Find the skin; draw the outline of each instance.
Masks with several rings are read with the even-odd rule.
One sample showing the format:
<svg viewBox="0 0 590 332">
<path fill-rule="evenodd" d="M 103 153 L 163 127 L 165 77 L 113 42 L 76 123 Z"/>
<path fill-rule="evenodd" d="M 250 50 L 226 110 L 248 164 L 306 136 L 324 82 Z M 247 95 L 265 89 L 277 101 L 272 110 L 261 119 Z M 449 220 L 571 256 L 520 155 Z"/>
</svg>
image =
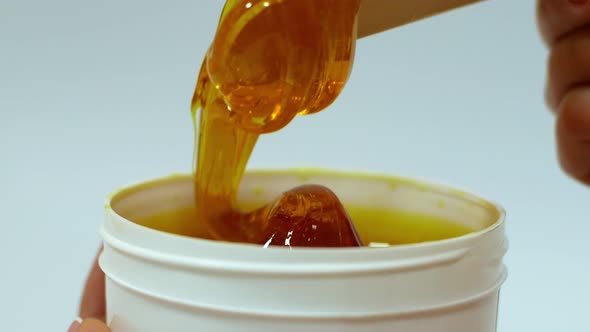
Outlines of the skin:
<svg viewBox="0 0 590 332">
<path fill-rule="evenodd" d="M 590 185 L 590 0 L 537 0 L 537 18 L 539 31 L 550 52 L 547 69 L 546 100 L 548 106 L 556 115 L 556 135 L 559 161 L 562 167 L 569 175 L 583 183 Z M 105 311 L 104 276 L 95 259 L 93 267 L 88 277 L 81 301 L 80 316 L 83 320 L 81 324 L 77 322 L 72 323 L 67 332 L 110 332 L 104 323 Z"/>
<path fill-rule="evenodd" d="M 74 321 L 66 332 L 110 332 L 110 329 L 104 324 L 106 311 L 105 300 L 105 294 L 104 290 L 105 284 L 105 276 L 98 264 L 98 257 L 103 248 L 101 248 L 96 256 L 91 270 L 87 278 L 80 305 L 79 316 L 83 322 Z"/>
<path fill-rule="evenodd" d="M 539 31 L 550 52 L 547 70 L 546 99 L 547 105 L 556 115 L 556 134 L 559 160 L 563 169 L 574 178 L 585 184 L 590 185 L 590 0 L 538 0 L 537 15 Z"/>
</svg>

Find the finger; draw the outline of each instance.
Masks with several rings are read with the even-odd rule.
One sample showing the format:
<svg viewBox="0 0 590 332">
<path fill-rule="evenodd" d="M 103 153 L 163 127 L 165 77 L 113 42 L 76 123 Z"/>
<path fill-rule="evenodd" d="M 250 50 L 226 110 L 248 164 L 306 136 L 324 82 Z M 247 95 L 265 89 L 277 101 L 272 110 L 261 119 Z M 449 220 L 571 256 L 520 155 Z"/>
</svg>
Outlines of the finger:
<svg viewBox="0 0 590 332">
<path fill-rule="evenodd" d="M 104 320 L 106 311 L 105 303 L 105 278 L 103 273 L 98 264 L 98 258 L 102 250 L 102 246 L 94 261 L 93 266 L 87 279 L 83 293 L 80 308 L 80 317 L 84 319 L 89 318 L 96 318 Z"/>
<path fill-rule="evenodd" d="M 551 51 L 548 64 L 548 80 L 546 94 L 547 103 L 552 110 L 557 111 L 563 98 L 568 91 L 573 88 L 590 82 L 590 24 L 584 28 L 580 29 L 555 43 Z"/>
<path fill-rule="evenodd" d="M 82 322 L 82 323 L 78 332 L 110 332 L 110 330 L 102 321 L 95 319 L 87 319 Z"/>
<path fill-rule="evenodd" d="M 79 332 L 79 330 L 81 325 L 81 321 L 82 320 L 78 319 L 73 322 L 72 323 L 68 329 L 67 332 Z"/>
<path fill-rule="evenodd" d="M 590 0 L 538 0 L 537 5 L 537 19 L 540 32 L 544 40 L 548 45 L 552 45 L 559 39 L 570 32 L 575 30 L 587 24 L 590 20 Z"/>
<path fill-rule="evenodd" d="M 557 123 L 557 136 L 560 162 L 564 170 L 583 183 L 590 184 L 590 85 L 574 89 L 565 96 L 562 105 L 561 103 Z"/>
</svg>

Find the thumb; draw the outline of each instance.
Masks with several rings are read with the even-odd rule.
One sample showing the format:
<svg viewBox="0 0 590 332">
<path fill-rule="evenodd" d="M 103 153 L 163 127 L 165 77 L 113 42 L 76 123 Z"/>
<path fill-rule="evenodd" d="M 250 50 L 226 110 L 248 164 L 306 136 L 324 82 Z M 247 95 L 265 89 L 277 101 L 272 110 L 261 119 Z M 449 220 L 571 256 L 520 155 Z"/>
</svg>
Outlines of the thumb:
<svg viewBox="0 0 590 332">
<path fill-rule="evenodd" d="M 98 264 L 98 258 L 102 250 L 102 246 L 93 263 L 93 265 L 86 282 L 83 293 L 80 306 L 80 313 L 79 315 L 82 319 L 93 318 L 105 319 L 105 276 Z"/>
<path fill-rule="evenodd" d="M 82 323 L 78 332 L 109 332 L 111 331 L 106 324 L 99 320 L 95 319 L 87 319 L 82 322 Z"/>
<path fill-rule="evenodd" d="M 112 332 L 102 321 L 95 319 L 87 319 L 83 321 L 78 320 L 73 322 L 71 326 L 69 327 L 68 332 Z"/>
<path fill-rule="evenodd" d="M 557 133 L 559 154 L 562 167 L 572 176 L 582 182 L 590 185 L 590 87 L 579 87 L 572 90 L 567 94 L 560 106 L 557 124 Z"/>
</svg>

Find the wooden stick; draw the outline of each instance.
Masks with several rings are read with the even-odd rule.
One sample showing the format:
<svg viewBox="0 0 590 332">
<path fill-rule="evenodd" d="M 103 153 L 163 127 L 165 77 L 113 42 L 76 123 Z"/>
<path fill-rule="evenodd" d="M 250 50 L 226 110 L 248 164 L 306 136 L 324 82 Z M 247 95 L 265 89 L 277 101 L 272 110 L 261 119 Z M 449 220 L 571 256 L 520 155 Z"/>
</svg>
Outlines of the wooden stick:
<svg viewBox="0 0 590 332">
<path fill-rule="evenodd" d="M 358 38 L 362 38 L 371 35 L 426 18 L 467 5 L 482 1 L 484 0 L 362 0 L 358 20 Z"/>
</svg>

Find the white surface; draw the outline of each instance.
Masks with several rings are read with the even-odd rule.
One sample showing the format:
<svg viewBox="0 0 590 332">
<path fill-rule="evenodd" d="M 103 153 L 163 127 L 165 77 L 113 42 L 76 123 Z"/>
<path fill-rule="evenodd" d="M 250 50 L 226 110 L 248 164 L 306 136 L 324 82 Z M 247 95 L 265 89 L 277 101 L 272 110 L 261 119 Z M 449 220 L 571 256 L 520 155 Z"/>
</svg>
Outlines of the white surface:
<svg viewBox="0 0 590 332">
<path fill-rule="evenodd" d="M 295 120 L 286 130 L 260 140 L 250 167 L 308 165 L 398 173 L 460 186 L 501 202 L 508 211 L 507 230 L 511 245 L 507 260 L 510 275 L 501 295 L 499 331 L 582 331 L 586 329 L 590 271 L 586 263 L 590 248 L 590 189 L 573 182 L 560 171 L 554 154 L 553 119 L 542 102 L 546 52 L 537 35 L 532 0 L 495 0 L 359 42 L 357 61 L 350 83 L 334 107 L 320 114 Z M 120 185 L 191 168 L 192 132 L 188 108 L 201 59 L 212 37 L 222 0 L 167 1 L 156 4 L 135 0 L 94 2 L 90 1 L 3 1 L 0 7 L 0 205 L 5 228 L 0 256 L 3 272 L 0 297 L 4 331 L 65 330 L 76 314 L 79 294 L 87 269 L 99 243 L 98 226 L 103 216 L 103 197 Z"/>
<path fill-rule="evenodd" d="M 506 251 L 504 215 L 495 208 L 472 198 L 454 194 L 438 187 L 430 188 L 423 184 L 354 175 L 309 174 L 305 178 L 293 173 L 252 173 L 242 180 L 241 197 L 246 201 L 264 204 L 289 189 L 308 183 L 323 184 L 332 189 L 344 204 L 423 213 L 455 221 L 485 232 L 443 241 L 383 249 L 362 248 L 334 249 L 269 247 L 263 250 L 258 246 L 195 240 L 146 229 L 128 221 L 167 210 L 185 209 L 194 205 L 193 177 L 178 177 L 114 197 L 101 230 L 105 246 L 99 262 L 107 277 L 107 321 L 114 332 L 207 331 L 224 332 L 252 331 L 263 332 L 295 332 L 302 331 L 325 332 L 431 332 L 436 331 L 469 332 L 496 332 L 499 288 L 507 275 L 502 259 Z"/>
</svg>

